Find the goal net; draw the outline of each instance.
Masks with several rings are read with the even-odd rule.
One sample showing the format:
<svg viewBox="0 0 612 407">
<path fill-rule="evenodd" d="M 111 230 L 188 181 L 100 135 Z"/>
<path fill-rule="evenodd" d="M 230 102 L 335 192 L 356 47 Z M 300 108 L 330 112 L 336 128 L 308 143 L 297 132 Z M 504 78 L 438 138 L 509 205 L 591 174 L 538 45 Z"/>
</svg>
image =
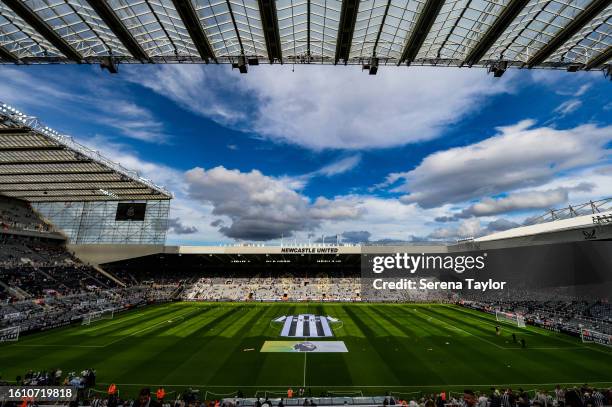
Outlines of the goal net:
<svg viewBox="0 0 612 407">
<path fill-rule="evenodd" d="M 516 313 L 508 312 L 496 311 L 496 320 L 500 322 L 510 323 L 519 327 L 523 328 L 526 326 L 524 317 L 521 315 Z"/>
<path fill-rule="evenodd" d="M 20 328 L 21 327 L 18 326 L 14 327 L 7 328 L 0 330 L 0 343 L 2 342 L 6 342 L 17 341 L 19 338 Z"/>
<path fill-rule="evenodd" d="M 599 332 L 583 328 L 581 331 L 581 336 L 582 342 L 591 342 L 596 343 L 607 346 L 612 346 L 612 335 Z"/>
<path fill-rule="evenodd" d="M 89 325 L 93 322 L 104 319 L 112 319 L 114 316 L 114 310 L 112 309 L 109 309 L 105 310 L 92 312 L 84 316 L 82 323 L 82 325 Z"/>
</svg>

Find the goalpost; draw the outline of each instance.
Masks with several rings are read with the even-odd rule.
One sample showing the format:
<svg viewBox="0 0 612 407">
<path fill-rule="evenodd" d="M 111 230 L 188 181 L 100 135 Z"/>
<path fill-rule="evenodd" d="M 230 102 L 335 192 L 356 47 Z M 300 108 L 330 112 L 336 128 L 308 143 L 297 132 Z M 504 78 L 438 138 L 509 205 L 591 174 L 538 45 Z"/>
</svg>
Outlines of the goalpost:
<svg viewBox="0 0 612 407">
<path fill-rule="evenodd" d="M 114 315 L 114 310 L 112 309 L 107 309 L 105 310 L 92 312 L 84 316 L 82 321 L 82 325 L 89 325 L 93 322 L 104 319 L 113 319 Z"/>
<path fill-rule="evenodd" d="M 20 332 L 20 327 L 18 326 L 14 326 L 16 327 L 11 327 L 0 330 L 0 343 L 3 342 L 7 342 L 18 341 Z"/>
<path fill-rule="evenodd" d="M 583 343 L 590 342 L 595 343 L 607 346 L 612 346 L 612 335 L 599 332 L 588 329 L 583 328 L 581 331 L 581 339 Z"/>
<path fill-rule="evenodd" d="M 526 328 L 525 320 L 523 316 L 519 314 L 511 312 L 496 311 L 495 316 L 496 314 L 496 320 L 500 322 L 504 322 L 509 323 L 516 325 L 521 328 Z"/>
</svg>

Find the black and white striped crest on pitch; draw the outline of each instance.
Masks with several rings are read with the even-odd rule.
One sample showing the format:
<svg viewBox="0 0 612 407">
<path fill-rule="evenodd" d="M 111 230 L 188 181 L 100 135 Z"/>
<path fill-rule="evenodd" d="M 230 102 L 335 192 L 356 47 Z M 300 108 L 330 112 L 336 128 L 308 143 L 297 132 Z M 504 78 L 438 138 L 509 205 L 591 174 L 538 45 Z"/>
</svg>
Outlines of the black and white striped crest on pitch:
<svg viewBox="0 0 612 407">
<path fill-rule="evenodd" d="M 283 327 L 280 336 L 285 337 L 311 338 L 322 337 L 333 337 L 333 333 L 330 326 L 329 322 L 338 321 L 330 317 L 313 315 L 314 314 L 301 314 L 294 316 L 283 316 L 275 319 L 274 322 L 283 323 Z"/>
</svg>

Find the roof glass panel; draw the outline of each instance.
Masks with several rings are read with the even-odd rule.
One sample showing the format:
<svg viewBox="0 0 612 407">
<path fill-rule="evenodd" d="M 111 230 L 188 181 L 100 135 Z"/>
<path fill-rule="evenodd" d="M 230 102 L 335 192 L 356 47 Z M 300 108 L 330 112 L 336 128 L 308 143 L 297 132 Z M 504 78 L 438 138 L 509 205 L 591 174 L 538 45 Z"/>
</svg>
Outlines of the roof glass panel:
<svg viewBox="0 0 612 407">
<path fill-rule="evenodd" d="M 237 33 L 233 24 L 227 0 L 192 0 L 199 19 L 207 35 L 210 44 L 216 55 L 221 57 L 238 56 L 241 54 L 240 44 Z"/>
<path fill-rule="evenodd" d="M 341 1 L 335 0 L 311 0 L 310 13 L 310 48 L 313 61 L 317 61 L 321 62 L 332 61 L 335 57 L 335 55 L 341 10 Z"/>
<path fill-rule="evenodd" d="M 439 58 L 449 60 L 462 61 L 477 44 L 511 0 L 457 0 L 455 1 L 447 1 L 442 7 L 418 54 L 417 59 Z"/>
<path fill-rule="evenodd" d="M 500 37 L 486 54 L 483 60 L 502 60 L 526 62 L 572 20 L 590 4 L 592 0 L 531 0 Z"/>
<path fill-rule="evenodd" d="M 52 57 L 63 56 L 60 52 L 43 37 L 11 10 L 0 1 L 0 45 L 10 52 L 20 58 L 31 57 Z"/>
<path fill-rule="evenodd" d="M 349 56 L 351 58 L 366 58 L 373 56 L 375 43 L 384 20 L 389 0 L 361 0 L 359 3 L 355 26 Z"/>
<path fill-rule="evenodd" d="M 199 56 L 197 50 L 176 10 L 173 5 L 171 0 L 108 0 L 109 4 L 122 22 L 145 51 L 150 57 L 169 56 Z"/>
<path fill-rule="evenodd" d="M 85 57 L 107 55 L 129 55 L 128 51 L 110 29 L 94 11 L 85 0 L 25 0 L 26 4 L 62 38 L 71 46 Z"/>
<path fill-rule="evenodd" d="M 280 35 L 281 49 L 283 57 L 291 57 L 295 58 L 306 57 L 308 54 L 308 4 L 307 0 L 276 0 L 277 15 Z"/>
<path fill-rule="evenodd" d="M 246 55 L 255 55 L 267 58 L 267 50 L 262 25 L 260 12 L 257 0 L 230 0 L 231 7 L 242 43 Z"/>
<path fill-rule="evenodd" d="M 554 53 L 551 56 L 546 62 L 561 62 L 579 63 L 584 64 L 599 55 L 612 45 L 612 4 L 592 20 Z"/>
<path fill-rule="evenodd" d="M 425 3 L 425 0 L 392 0 L 389 9 L 388 14 L 384 22 L 376 53 L 379 58 L 388 58 L 396 60 L 400 59 L 406 42 L 413 30 L 419 14 L 422 10 Z"/>
</svg>

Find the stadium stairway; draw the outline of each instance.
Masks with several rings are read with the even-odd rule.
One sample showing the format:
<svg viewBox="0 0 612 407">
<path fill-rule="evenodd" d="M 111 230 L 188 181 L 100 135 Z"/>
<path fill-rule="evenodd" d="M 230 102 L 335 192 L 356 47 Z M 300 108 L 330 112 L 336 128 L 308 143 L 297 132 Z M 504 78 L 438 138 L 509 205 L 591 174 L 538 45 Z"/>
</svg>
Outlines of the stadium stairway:
<svg viewBox="0 0 612 407">
<path fill-rule="evenodd" d="M 7 293 L 12 296 L 18 299 L 19 300 L 24 300 L 32 297 L 31 295 L 22 289 L 18 287 L 16 287 L 10 286 L 5 283 L 1 281 L 0 282 L 0 287 L 3 287 Z"/>
<path fill-rule="evenodd" d="M 93 269 L 94 269 L 98 272 L 116 283 L 121 287 L 125 288 L 128 285 L 122 281 L 118 278 L 112 274 L 106 271 L 99 266 L 97 265 L 91 265 Z"/>
</svg>

